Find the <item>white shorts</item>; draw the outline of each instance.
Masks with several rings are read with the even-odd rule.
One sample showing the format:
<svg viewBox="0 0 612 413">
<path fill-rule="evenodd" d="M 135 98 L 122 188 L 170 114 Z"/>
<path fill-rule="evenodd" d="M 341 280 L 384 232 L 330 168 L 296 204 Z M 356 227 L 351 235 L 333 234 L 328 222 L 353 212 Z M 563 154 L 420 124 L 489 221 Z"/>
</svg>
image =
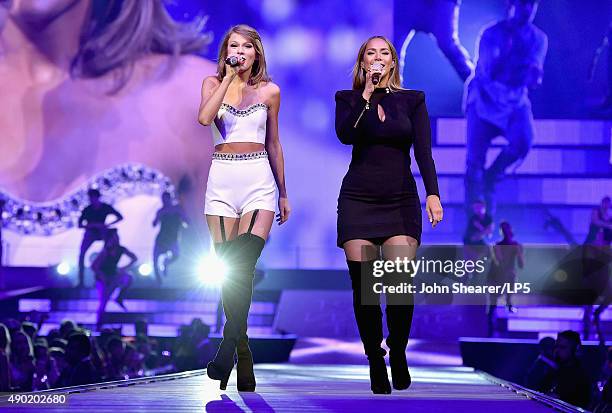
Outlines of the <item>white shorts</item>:
<svg viewBox="0 0 612 413">
<path fill-rule="evenodd" d="M 268 210 L 274 212 L 276 211 L 276 185 L 266 151 L 243 154 L 234 154 L 214 153 L 208 179 L 205 200 L 205 214 L 237 218 L 250 211 L 258 209 Z"/>
</svg>

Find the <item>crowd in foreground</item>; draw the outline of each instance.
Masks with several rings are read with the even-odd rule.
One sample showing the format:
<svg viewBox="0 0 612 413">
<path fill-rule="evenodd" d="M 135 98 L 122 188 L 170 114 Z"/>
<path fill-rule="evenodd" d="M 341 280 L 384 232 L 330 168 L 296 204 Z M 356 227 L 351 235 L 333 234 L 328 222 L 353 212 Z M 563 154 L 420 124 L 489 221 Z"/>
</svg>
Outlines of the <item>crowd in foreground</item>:
<svg viewBox="0 0 612 413">
<path fill-rule="evenodd" d="M 9 319 L 0 324 L 0 392 L 28 392 L 149 376 L 160 374 L 204 368 L 214 355 L 214 348 L 208 338 L 210 328 L 199 319 L 194 319 L 191 324 L 179 327 L 178 336 L 170 343 L 162 343 L 147 335 L 147 324 L 143 321 L 137 322 L 135 326 L 136 333 L 135 337 L 122 337 L 119 331 L 108 329 L 103 330 L 99 336 L 93 336 L 89 330 L 78 326 L 71 320 L 64 320 L 58 329 L 51 329 L 45 337 L 39 335 L 39 326 L 29 321 L 20 322 L 14 319 Z"/>
</svg>

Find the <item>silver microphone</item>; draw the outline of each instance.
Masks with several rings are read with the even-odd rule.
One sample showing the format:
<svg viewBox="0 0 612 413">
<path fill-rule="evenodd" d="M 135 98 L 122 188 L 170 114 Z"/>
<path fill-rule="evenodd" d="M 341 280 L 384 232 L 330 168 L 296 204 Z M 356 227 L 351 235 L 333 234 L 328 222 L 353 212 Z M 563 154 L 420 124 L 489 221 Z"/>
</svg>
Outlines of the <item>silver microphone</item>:
<svg viewBox="0 0 612 413">
<path fill-rule="evenodd" d="M 380 82 L 381 74 L 382 74 L 383 66 L 380 62 L 376 62 L 371 65 L 370 69 L 372 73 L 372 82 L 375 86 L 376 85 Z"/>
<path fill-rule="evenodd" d="M 239 56 L 241 57 L 235 56 L 229 56 L 225 59 L 225 63 L 229 65 L 230 66 L 235 67 L 239 65 L 246 60 L 244 56 Z"/>
</svg>

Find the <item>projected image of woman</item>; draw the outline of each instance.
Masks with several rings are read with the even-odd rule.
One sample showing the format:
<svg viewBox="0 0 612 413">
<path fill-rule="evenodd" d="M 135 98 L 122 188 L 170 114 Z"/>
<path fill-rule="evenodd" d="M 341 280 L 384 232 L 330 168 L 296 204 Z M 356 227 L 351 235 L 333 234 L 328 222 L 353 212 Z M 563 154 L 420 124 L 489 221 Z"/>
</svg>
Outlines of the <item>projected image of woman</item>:
<svg viewBox="0 0 612 413">
<path fill-rule="evenodd" d="M 191 214 L 199 214 L 205 188 L 199 183 L 207 177 L 211 147 L 204 145 L 209 132 L 199 126 L 193 113 L 199 102 L 199 91 L 192 87 L 205 75 L 214 73 L 214 63 L 192 54 L 202 51 L 211 41 L 210 36 L 202 33 L 204 20 L 181 24 L 170 17 L 162 0 L 15 0 L 0 2 L 0 73 L 2 77 L 0 124 L 0 192 L 11 198 L 34 202 L 60 202 L 103 171 L 125 164 L 141 164 L 160 172 L 179 188 L 181 200 Z M 149 211 L 139 210 L 153 243 L 154 233 L 148 227 L 158 205 L 153 203 Z M 78 232 L 70 242 L 78 249 Z M 49 249 L 64 246 L 48 245 Z"/>
<path fill-rule="evenodd" d="M 205 205 L 206 218 L 217 253 L 228 265 L 229 270 L 221 291 L 226 322 L 223 329 L 223 339 L 214 360 L 208 365 L 207 372 L 210 378 L 221 381 L 220 388 L 225 389 L 234 364 L 234 355 L 237 354 L 237 386 L 239 391 L 254 391 L 256 385 L 247 333 L 247 319 L 252 296 L 255 267 L 271 228 L 277 204 L 279 212 L 276 217 L 279 225 L 288 219 L 290 211 L 285 185 L 283 151 L 279 140 L 278 119 L 280 100 L 280 89 L 268 76 L 264 51 L 260 36 L 255 29 L 245 25 L 231 27 L 223 40 L 219 51 L 217 75 L 205 78 L 202 85 L 202 97 L 198 118 L 202 125 L 211 126 L 215 148 L 206 190 Z"/>
</svg>

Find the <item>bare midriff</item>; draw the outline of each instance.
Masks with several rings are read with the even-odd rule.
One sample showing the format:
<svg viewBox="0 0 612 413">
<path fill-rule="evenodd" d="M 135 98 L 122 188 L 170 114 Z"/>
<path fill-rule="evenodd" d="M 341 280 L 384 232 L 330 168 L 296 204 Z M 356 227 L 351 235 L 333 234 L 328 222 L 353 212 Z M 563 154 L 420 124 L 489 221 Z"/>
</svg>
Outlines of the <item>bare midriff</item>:
<svg viewBox="0 0 612 413">
<path fill-rule="evenodd" d="M 249 142 L 234 142 L 232 143 L 226 143 L 220 144 L 215 146 L 215 151 L 223 153 L 246 153 L 264 151 L 266 146 L 264 144 Z"/>
</svg>

